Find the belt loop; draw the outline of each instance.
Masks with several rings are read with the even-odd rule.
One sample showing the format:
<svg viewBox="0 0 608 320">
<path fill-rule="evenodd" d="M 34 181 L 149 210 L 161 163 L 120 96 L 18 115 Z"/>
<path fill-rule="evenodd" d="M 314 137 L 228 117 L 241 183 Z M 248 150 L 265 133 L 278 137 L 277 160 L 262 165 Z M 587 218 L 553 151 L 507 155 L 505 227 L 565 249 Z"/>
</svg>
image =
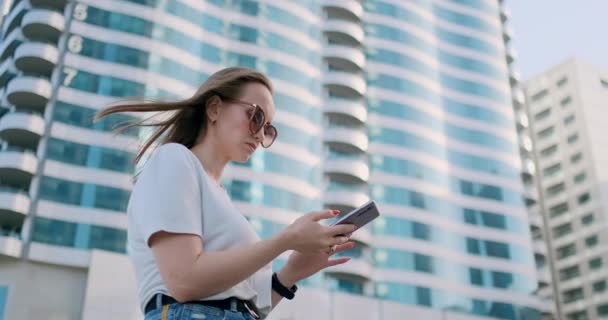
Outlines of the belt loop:
<svg viewBox="0 0 608 320">
<path fill-rule="evenodd" d="M 161 293 L 157 293 L 155 296 L 156 304 L 156 308 L 158 308 L 162 307 L 163 303 L 162 305 L 162 295 Z"/>
<path fill-rule="evenodd" d="M 238 311 L 237 306 L 237 299 L 235 298 L 230 298 L 230 310 L 234 312 L 237 312 Z"/>
</svg>

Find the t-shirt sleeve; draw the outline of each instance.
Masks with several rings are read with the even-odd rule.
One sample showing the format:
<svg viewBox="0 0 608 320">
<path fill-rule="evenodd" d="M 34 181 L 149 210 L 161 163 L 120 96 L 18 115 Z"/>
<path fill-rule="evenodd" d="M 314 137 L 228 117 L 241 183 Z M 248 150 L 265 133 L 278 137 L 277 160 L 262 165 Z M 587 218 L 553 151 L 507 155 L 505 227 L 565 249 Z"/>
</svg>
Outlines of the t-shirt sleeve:
<svg viewBox="0 0 608 320">
<path fill-rule="evenodd" d="M 129 213 L 133 214 L 139 231 L 148 245 L 151 236 L 160 231 L 191 234 L 197 235 L 202 238 L 202 211 L 201 186 L 197 178 L 195 163 L 184 147 L 176 144 L 167 144 L 157 148 L 142 170 L 133 189 Z"/>
</svg>

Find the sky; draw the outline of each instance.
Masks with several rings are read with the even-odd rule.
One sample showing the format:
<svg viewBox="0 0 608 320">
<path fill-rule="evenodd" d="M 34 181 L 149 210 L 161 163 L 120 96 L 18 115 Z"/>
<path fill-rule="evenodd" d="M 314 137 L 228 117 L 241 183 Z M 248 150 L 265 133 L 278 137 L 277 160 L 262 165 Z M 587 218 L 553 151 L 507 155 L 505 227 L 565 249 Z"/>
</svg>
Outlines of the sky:
<svg viewBox="0 0 608 320">
<path fill-rule="evenodd" d="M 513 37 L 511 44 L 517 53 L 515 68 L 521 73 L 522 80 L 528 79 L 571 57 L 577 57 L 604 70 L 608 70 L 608 0 L 506 0 L 506 5 L 511 13 L 509 23 L 513 31 Z"/>
</svg>

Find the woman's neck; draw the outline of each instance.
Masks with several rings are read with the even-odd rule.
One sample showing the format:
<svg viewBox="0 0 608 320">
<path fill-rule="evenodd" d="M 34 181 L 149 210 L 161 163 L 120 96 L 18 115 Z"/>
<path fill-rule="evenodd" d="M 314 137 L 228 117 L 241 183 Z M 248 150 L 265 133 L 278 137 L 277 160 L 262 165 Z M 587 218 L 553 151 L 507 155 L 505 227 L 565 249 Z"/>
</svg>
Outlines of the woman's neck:
<svg viewBox="0 0 608 320">
<path fill-rule="evenodd" d="M 197 144 L 190 149 L 197 158 L 198 158 L 207 174 L 211 178 L 216 181 L 218 185 L 222 185 L 220 183 L 222 174 L 225 167 L 228 162 L 227 158 L 222 156 L 221 149 L 210 140 L 212 139 L 204 139 L 202 142 Z"/>
</svg>

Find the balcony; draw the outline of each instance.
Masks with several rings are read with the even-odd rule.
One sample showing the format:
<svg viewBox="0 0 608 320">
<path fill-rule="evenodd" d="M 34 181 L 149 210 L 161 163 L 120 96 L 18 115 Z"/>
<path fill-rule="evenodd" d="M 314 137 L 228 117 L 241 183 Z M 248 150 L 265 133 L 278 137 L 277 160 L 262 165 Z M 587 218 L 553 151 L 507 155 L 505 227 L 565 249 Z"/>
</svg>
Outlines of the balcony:
<svg viewBox="0 0 608 320">
<path fill-rule="evenodd" d="M 60 12 L 63 12 L 67 3 L 70 0 L 29 0 L 33 7 L 43 7 L 52 8 Z"/>
<path fill-rule="evenodd" d="M 363 7 L 359 1 L 355 0 L 324 0 L 321 2 L 324 9 L 335 11 L 336 13 L 340 12 L 342 16 L 343 15 L 352 19 L 362 20 L 363 12 Z"/>
<path fill-rule="evenodd" d="M 0 186 L 0 216 L 4 225 L 19 227 L 23 224 L 23 219 L 28 215 L 30 207 L 30 199 L 28 194 L 24 189 L 20 189 L 4 186 Z"/>
<path fill-rule="evenodd" d="M 324 135 L 324 141 L 331 147 L 341 152 L 352 153 L 363 152 L 367 151 L 369 142 L 367 134 L 363 128 L 335 127 L 332 126 L 326 129 Z"/>
<path fill-rule="evenodd" d="M 367 182 L 369 178 L 369 167 L 366 161 L 359 159 L 330 159 L 325 162 L 324 172 L 333 180 L 339 183 L 351 184 Z M 357 201 L 358 205 L 363 204 Z M 354 204 L 354 198 L 352 203 Z"/>
<path fill-rule="evenodd" d="M 16 234 L 8 234 L 0 233 L 0 255 L 12 257 L 17 258 L 21 257 L 22 246 L 22 242 Z"/>
<path fill-rule="evenodd" d="M 509 74 L 510 78 L 509 76 L 511 86 L 514 86 L 521 82 L 521 76 L 519 72 L 517 71 L 511 71 Z"/>
<path fill-rule="evenodd" d="M 366 261 L 362 259 L 353 259 L 347 263 L 335 266 L 325 269 L 325 272 L 329 274 L 338 275 L 354 276 L 362 280 L 371 280 L 372 273 L 373 269 L 370 264 Z"/>
<path fill-rule="evenodd" d="M 63 13 L 51 10 L 43 9 L 30 10 L 23 18 L 22 25 L 23 34 L 30 39 L 43 40 L 54 43 L 57 43 L 59 38 L 65 29 L 65 19 Z M 57 1 L 48 0 L 52 3 Z"/>
<path fill-rule="evenodd" d="M 20 76 L 13 79 L 9 82 L 6 90 L 6 94 L 8 102 L 13 105 L 34 108 L 40 111 L 43 111 L 51 97 L 52 93 L 52 87 L 48 78 L 24 75 L 26 76 Z"/>
<path fill-rule="evenodd" d="M 504 23 L 510 18 L 511 14 L 509 9 L 503 5 L 501 5 L 500 8 L 500 16 L 502 23 Z"/>
<path fill-rule="evenodd" d="M 10 32 L 5 38 L 0 45 L 0 61 L 4 60 L 9 57 L 13 55 L 14 51 L 20 43 L 24 41 L 24 38 L 20 28 L 18 28 Z"/>
<path fill-rule="evenodd" d="M 366 89 L 366 83 L 362 74 L 352 73 L 337 71 L 328 71 L 323 74 L 323 83 L 326 88 L 341 96 L 356 98 L 364 96 Z"/>
<path fill-rule="evenodd" d="M 533 239 L 533 249 L 535 253 L 538 253 L 544 256 L 547 256 L 547 246 L 543 239 Z"/>
<path fill-rule="evenodd" d="M 354 45 L 361 45 L 363 42 L 365 34 L 363 28 L 360 24 L 346 20 L 330 19 L 331 20 L 326 20 L 323 26 L 323 30 L 325 34 L 328 39 L 340 43 L 348 43 Z"/>
<path fill-rule="evenodd" d="M 360 48 L 346 46 L 334 45 L 327 45 L 323 50 L 323 57 L 329 62 L 334 65 L 336 65 L 345 69 L 350 69 L 356 71 L 362 70 L 365 66 L 365 56 Z"/>
<path fill-rule="evenodd" d="M 19 148 L 12 148 L 10 147 L 0 151 L 0 176 L 2 179 L 2 183 L 4 183 L 15 186 L 22 186 L 26 188 L 30 185 L 30 181 L 35 174 L 38 166 L 38 160 L 35 154 L 31 151 Z"/>
<path fill-rule="evenodd" d="M 344 118 L 345 121 L 349 121 L 356 125 L 363 125 L 367 120 L 367 109 L 361 100 L 353 100 L 333 98 L 329 97 L 324 102 L 324 112 L 332 116 Z"/>
<path fill-rule="evenodd" d="M 23 146 L 24 147 L 32 150 L 36 148 L 40 139 L 43 135 L 45 130 L 45 123 L 41 113 L 31 112 L 17 111 L 19 112 L 9 112 L 0 119 L 0 138 L 3 140 L 8 142 L 13 145 Z"/>
<path fill-rule="evenodd" d="M 26 73 L 36 73 L 44 75 L 50 78 L 54 69 L 56 64 L 58 63 L 59 55 L 58 49 L 53 44 L 43 43 L 29 42 L 27 43 L 23 43 L 16 49 L 14 58 L 16 67 Z"/>
<path fill-rule="evenodd" d="M 506 48 L 506 57 L 508 64 L 510 64 L 514 62 L 517 56 L 516 50 L 509 46 L 509 47 Z"/>
<path fill-rule="evenodd" d="M 25 10 L 29 8 L 29 3 L 26 1 L 22 1 L 16 5 L 9 13 L 4 19 L 2 29 L 2 34 L 6 34 L 12 31 L 20 26 L 23 17 L 26 12 Z"/>
<path fill-rule="evenodd" d="M 509 42 L 512 38 L 513 34 L 512 28 L 510 26 L 504 25 L 503 26 L 503 38 L 505 42 Z"/>
<path fill-rule="evenodd" d="M 4 87 L 10 80 L 16 76 L 18 71 L 17 70 L 14 63 L 13 59 L 11 57 L 7 57 L 0 65 L 0 87 Z"/>
<path fill-rule="evenodd" d="M 347 184 L 330 183 L 324 194 L 324 202 L 327 207 L 337 209 L 343 212 L 350 211 L 369 201 L 368 191 L 366 187 L 351 186 Z"/>
</svg>

